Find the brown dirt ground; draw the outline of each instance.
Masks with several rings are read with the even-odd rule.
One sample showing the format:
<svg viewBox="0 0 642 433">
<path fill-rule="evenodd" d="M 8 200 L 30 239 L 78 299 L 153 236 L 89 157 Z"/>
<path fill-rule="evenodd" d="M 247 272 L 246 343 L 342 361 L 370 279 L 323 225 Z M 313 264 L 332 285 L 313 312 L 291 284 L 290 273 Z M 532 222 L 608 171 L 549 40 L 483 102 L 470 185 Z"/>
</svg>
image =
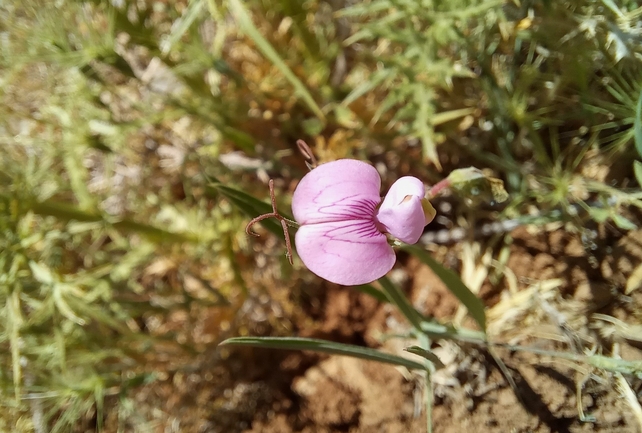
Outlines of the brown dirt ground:
<svg viewBox="0 0 642 433">
<path fill-rule="evenodd" d="M 136 398 L 141 413 L 152 414 L 160 421 L 149 431 L 213 432 L 238 433 L 425 432 L 426 423 L 421 401 L 423 379 L 400 368 L 350 358 L 244 348 L 227 351 L 216 350 L 193 361 L 193 371 L 170 374 L 141 389 Z M 505 277 L 496 284 L 484 283 L 480 292 L 488 307 L 490 336 L 497 341 L 574 352 L 595 347 L 608 351 L 616 345 L 623 359 L 642 360 L 636 335 L 623 336 L 610 325 L 590 317 L 592 313 L 607 314 L 633 324 L 642 320 L 642 289 L 625 296 L 624 287 L 633 269 L 642 261 L 642 230 L 625 234 L 601 228 L 593 246 L 582 244 L 580 236 L 552 226 L 550 231 L 532 231 L 522 227 L 511 233 L 510 254 L 507 265 L 514 275 L 512 288 Z M 443 433 L 476 432 L 614 432 L 639 433 L 640 423 L 622 397 L 612 374 L 575 362 L 497 348 L 516 383 L 516 391 L 510 387 L 486 348 L 473 345 L 444 342 L 433 347 L 447 366 L 433 377 L 435 396 L 433 431 Z M 382 305 L 355 290 L 329 285 L 317 288 L 318 302 L 309 307 L 313 321 L 297 323 L 298 335 L 371 346 L 397 354 L 413 342 L 400 339 L 382 340 L 383 333 L 400 333 L 408 328 L 390 305 Z M 459 303 L 427 268 L 408 257 L 400 257 L 399 269 L 392 275 L 403 284 L 417 308 L 446 322 L 456 315 Z M 434 251 L 445 264 L 458 266 L 460 247 L 454 246 Z M 594 416 L 593 422 L 582 422 L 579 418 L 575 384 L 583 383 L 581 404 L 585 414 Z M 642 380 L 626 376 L 639 401 L 642 394 Z"/>
</svg>

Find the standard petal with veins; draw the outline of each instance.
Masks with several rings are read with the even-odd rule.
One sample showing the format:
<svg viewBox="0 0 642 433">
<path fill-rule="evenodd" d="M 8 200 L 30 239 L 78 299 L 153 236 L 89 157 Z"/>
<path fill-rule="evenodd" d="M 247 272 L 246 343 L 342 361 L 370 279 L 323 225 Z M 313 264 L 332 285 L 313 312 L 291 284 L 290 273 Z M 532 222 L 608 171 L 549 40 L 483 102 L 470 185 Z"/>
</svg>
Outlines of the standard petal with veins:
<svg viewBox="0 0 642 433">
<path fill-rule="evenodd" d="M 304 176 L 294 192 L 292 200 L 292 209 L 295 220 L 300 224 L 311 224 L 323 222 L 348 220 L 353 219 L 371 219 L 375 208 L 380 202 L 380 189 L 381 181 L 379 175 L 374 167 L 361 161 L 348 159 L 342 159 L 330 163 L 322 164 Z"/>
</svg>

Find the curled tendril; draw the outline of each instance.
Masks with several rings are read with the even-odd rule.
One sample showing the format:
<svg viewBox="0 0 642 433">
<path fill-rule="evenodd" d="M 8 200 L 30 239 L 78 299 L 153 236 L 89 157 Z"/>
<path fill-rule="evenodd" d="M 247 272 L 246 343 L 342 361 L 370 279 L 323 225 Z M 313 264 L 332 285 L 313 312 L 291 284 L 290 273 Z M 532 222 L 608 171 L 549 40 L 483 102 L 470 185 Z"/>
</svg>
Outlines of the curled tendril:
<svg viewBox="0 0 642 433">
<path fill-rule="evenodd" d="M 272 212 L 260 215 L 251 220 L 247 225 L 245 231 L 249 236 L 260 236 L 251 230 L 255 224 L 268 218 L 276 218 L 280 223 L 283 230 L 286 246 L 286 256 L 290 264 L 293 264 L 292 246 L 288 228 L 290 226 L 296 227 L 299 225 L 294 221 L 292 221 L 280 215 L 276 207 L 276 203 L 273 179 L 270 179 L 268 184 L 272 208 Z M 307 167 L 311 170 L 315 168 L 318 164 L 317 160 L 308 144 L 299 138 L 296 142 L 298 148 L 305 160 Z"/>
<path fill-rule="evenodd" d="M 274 188 L 274 180 L 270 179 L 268 184 L 272 208 L 272 212 L 260 215 L 251 220 L 247 225 L 245 230 L 247 235 L 259 237 L 259 235 L 252 231 L 253 225 L 267 218 L 275 218 L 279 220 L 282 227 L 286 244 L 286 256 L 291 266 L 293 263 L 292 247 L 289 233 L 288 226 L 296 226 L 297 224 L 293 221 L 289 220 L 281 215 L 279 213 L 277 209 Z"/>
</svg>

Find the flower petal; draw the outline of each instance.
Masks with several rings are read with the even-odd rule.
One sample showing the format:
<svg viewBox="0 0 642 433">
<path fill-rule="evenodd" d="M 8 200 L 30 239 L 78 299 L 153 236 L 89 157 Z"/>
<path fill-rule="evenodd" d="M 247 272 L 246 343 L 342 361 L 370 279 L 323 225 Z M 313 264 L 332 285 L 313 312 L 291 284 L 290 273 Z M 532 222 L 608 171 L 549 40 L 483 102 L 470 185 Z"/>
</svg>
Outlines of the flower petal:
<svg viewBox="0 0 642 433">
<path fill-rule="evenodd" d="M 387 193 L 380 208 L 393 207 L 400 204 L 406 196 L 410 195 L 417 196 L 421 199 L 425 197 L 425 186 L 421 180 L 412 176 L 404 176 L 395 181 Z"/>
<path fill-rule="evenodd" d="M 428 219 L 423 207 L 422 202 L 425 192 L 424 184 L 417 178 L 407 176 L 399 179 L 393 184 L 385 198 L 377 214 L 376 218 L 386 233 L 389 233 L 396 238 L 406 243 L 413 244 L 417 242 L 421 236 Z"/>
<path fill-rule="evenodd" d="M 374 221 L 360 220 L 329 222 L 301 226 L 297 231 L 295 238 L 296 249 L 302 261 L 313 273 L 331 282 L 344 285 L 355 285 L 369 283 L 385 275 L 394 265 L 396 257 L 392 247 L 388 244 L 386 236 L 377 230 Z"/>
<path fill-rule="evenodd" d="M 361 219 L 371 220 L 374 214 L 376 206 L 380 203 L 380 177 L 375 168 L 365 162 L 349 159 L 342 159 L 320 165 L 304 176 L 295 190 L 292 199 L 292 209 L 295 220 L 301 224 L 309 224 L 325 222 Z"/>
</svg>

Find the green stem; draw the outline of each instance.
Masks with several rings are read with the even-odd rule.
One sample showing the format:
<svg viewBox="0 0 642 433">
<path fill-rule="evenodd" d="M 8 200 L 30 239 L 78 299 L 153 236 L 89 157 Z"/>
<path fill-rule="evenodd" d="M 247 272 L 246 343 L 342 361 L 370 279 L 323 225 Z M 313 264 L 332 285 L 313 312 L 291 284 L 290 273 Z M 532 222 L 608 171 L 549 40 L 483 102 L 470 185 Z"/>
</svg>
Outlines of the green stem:
<svg viewBox="0 0 642 433">
<path fill-rule="evenodd" d="M 481 331 L 473 330 L 465 328 L 456 328 L 438 323 L 433 321 L 424 321 L 421 325 L 421 332 L 435 339 L 444 339 L 460 341 L 483 345 L 487 343 L 487 339 L 486 334 Z"/>
<path fill-rule="evenodd" d="M 432 373 L 434 370 L 434 364 L 427 359 L 425 361 L 427 366 L 425 374 L 424 395 L 424 401 L 426 412 L 427 433 L 432 433 L 432 428 L 433 424 L 432 419 L 433 397 L 433 392 L 431 378 Z M 425 333 L 420 333 L 418 338 L 421 347 L 426 351 L 430 351 L 430 345 L 431 345 L 429 337 Z"/>
</svg>

